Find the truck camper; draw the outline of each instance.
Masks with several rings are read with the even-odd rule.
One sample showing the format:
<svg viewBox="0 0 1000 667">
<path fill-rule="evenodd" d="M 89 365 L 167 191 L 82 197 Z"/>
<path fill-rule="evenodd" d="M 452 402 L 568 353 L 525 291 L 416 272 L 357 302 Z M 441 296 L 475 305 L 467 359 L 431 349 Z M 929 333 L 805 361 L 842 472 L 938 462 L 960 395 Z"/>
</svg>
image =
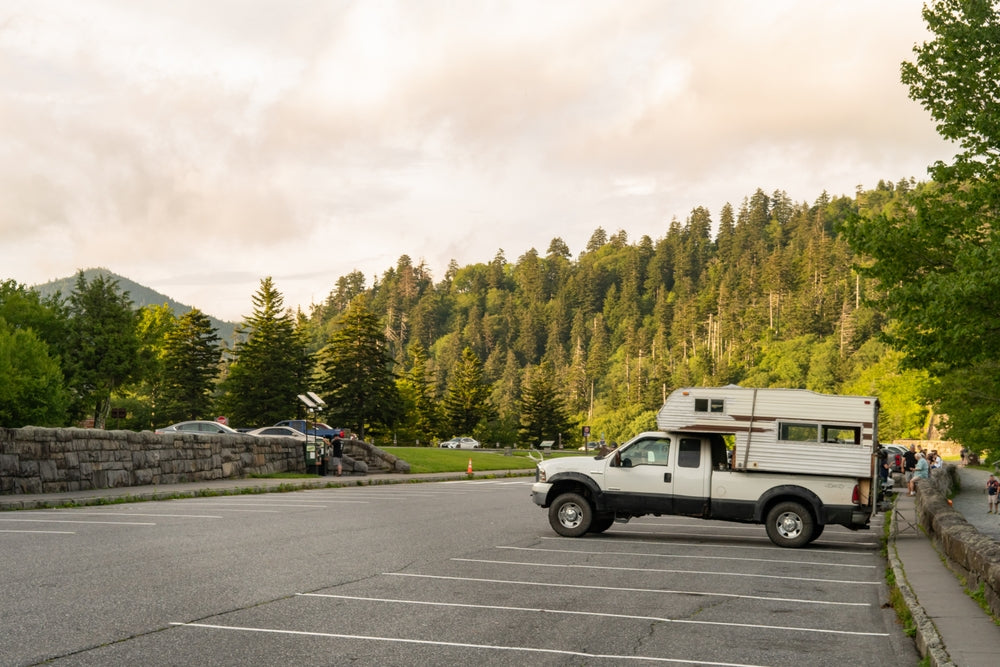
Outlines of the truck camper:
<svg viewBox="0 0 1000 667">
<path fill-rule="evenodd" d="M 795 389 L 727 387 L 679 389 L 670 394 L 657 416 L 657 431 L 641 433 L 617 449 L 597 457 L 569 457 L 539 462 L 532 491 L 532 501 L 548 510 L 550 526 L 564 537 L 608 530 L 614 523 L 645 515 L 682 515 L 707 519 L 763 524 L 771 541 L 782 547 L 801 547 L 818 538 L 827 524 L 843 525 L 853 530 L 868 528 L 872 517 L 885 508 L 876 472 L 882 454 L 877 440 L 878 401 L 875 397 L 830 395 Z"/>
</svg>

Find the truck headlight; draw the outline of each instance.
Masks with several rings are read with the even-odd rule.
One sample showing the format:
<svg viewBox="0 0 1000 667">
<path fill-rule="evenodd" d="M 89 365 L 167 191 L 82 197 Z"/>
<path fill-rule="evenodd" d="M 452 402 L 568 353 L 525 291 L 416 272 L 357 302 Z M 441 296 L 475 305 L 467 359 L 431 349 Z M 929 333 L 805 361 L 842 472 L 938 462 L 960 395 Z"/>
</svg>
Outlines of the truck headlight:
<svg viewBox="0 0 1000 667">
<path fill-rule="evenodd" d="M 541 482 L 546 482 L 546 473 L 544 469 L 539 466 L 536 470 L 536 481 Z"/>
</svg>

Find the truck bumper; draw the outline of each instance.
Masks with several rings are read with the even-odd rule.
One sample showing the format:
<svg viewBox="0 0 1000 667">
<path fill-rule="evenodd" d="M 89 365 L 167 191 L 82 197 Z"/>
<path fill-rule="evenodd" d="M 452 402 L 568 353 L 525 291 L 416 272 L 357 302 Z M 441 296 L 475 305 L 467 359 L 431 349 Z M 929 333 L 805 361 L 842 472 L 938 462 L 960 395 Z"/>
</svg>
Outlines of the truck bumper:
<svg viewBox="0 0 1000 667">
<path fill-rule="evenodd" d="M 542 507 L 548 506 L 547 505 L 548 494 L 553 484 L 542 482 L 537 482 L 532 485 L 531 493 L 532 501 L 536 504 Z"/>
</svg>

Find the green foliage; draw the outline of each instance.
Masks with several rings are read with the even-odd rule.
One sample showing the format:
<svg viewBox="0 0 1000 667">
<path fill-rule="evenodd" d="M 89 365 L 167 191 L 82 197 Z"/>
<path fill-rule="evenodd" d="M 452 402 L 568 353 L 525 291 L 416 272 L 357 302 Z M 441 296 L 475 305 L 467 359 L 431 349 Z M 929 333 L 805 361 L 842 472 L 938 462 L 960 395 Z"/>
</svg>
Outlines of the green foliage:
<svg viewBox="0 0 1000 667">
<path fill-rule="evenodd" d="M 337 425 L 349 428 L 365 438 L 366 429 L 371 429 L 374 435 L 389 433 L 402 416 L 402 405 L 392 368 L 393 361 L 388 352 L 386 338 L 379 326 L 378 318 L 369 310 L 363 296 L 354 299 L 340 320 L 340 328 L 333 333 L 329 343 L 319 354 L 320 383 L 321 394 L 329 406 L 329 416 Z"/>
<path fill-rule="evenodd" d="M 197 308 L 179 317 L 175 326 L 166 333 L 163 351 L 163 385 L 162 390 L 163 416 L 170 422 L 199 419 L 211 419 L 214 385 L 219 369 L 220 356 L 219 337 L 209 318 Z"/>
<path fill-rule="evenodd" d="M 223 392 L 219 402 L 230 423 L 243 426 L 269 425 L 296 415 L 301 408 L 296 396 L 308 390 L 307 374 L 311 367 L 304 335 L 295 326 L 291 314 L 284 309 L 282 296 L 275 287 L 271 277 L 261 280 L 259 290 L 251 297 L 254 307 L 252 315 L 245 319 L 238 331 L 238 338 L 243 338 L 234 348 L 234 357 L 228 368 L 228 376 L 222 383 Z M 207 359 L 207 351 L 202 340 L 202 360 Z"/>
<path fill-rule="evenodd" d="M 33 329 L 14 329 L 0 316 L 0 425 L 8 427 L 37 426 L 61 426 L 66 418 L 69 401 L 69 396 L 63 384 L 63 377 L 58 361 L 50 356 L 48 345 L 37 336 Z"/>
<path fill-rule="evenodd" d="M 1000 97 L 1000 19 L 996 3 L 938 0 L 924 6 L 923 15 L 934 38 L 914 48 L 915 62 L 902 64 L 902 80 L 909 88 L 910 96 L 928 110 L 942 136 L 958 143 L 962 149 L 951 164 L 936 163 L 931 170 L 935 182 L 911 189 L 887 187 L 864 200 L 857 216 L 846 222 L 843 230 L 855 251 L 867 259 L 858 265 L 862 275 L 879 290 L 871 294 L 873 304 L 893 321 L 884 338 L 904 354 L 903 363 L 910 368 L 926 371 L 934 380 L 925 384 L 925 396 L 947 415 L 947 435 L 973 449 L 1000 449 L 995 408 L 1000 399 L 1000 300 L 1000 234 L 996 222 L 1000 199 L 1000 115 L 996 102 Z"/>
<path fill-rule="evenodd" d="M 529 370 L 525 376 L 521 402 L 520 443 L 526 446 L 537 446 L 540 442 L 548 440 L 567 445 L 575 439 L 576 433 L 575 425 L 567 414 L 565 405 L 555 379 L 551 364 L 544 362 L 539 366 Z"/>
<path fill-rule="evenodd" d="M 491 417 L 491 411 L 488 401 L 490 388 L 483 378 L 483 371 L 481 362 L 471 348 L 467 347 L 462 351 L 461 361 L 455 370 L 444 399 L 444 416 L 446 425 L 454 435 L 461 436 L 476 432 L 477 426 Z"/>
<path fill-rule="evenodd" d="M 119 291 L 117 281 L 101 276 L 96 277 L 89 284 L 81 271 L 77 277 L 75 289 L 69 298 L 69 331 L 64 368 L 67 373 L 70 385 L 79 399 L 76 405 L 77 415 L 86 415 L 88 406 L 93 408 L 94 425 L 98 428 L 102 428 L 110 410 L 112 393 L 127 386 L 139 377 L 143 368 L 138 331 L 138 316 L 127 293 Z"/>
</svg>

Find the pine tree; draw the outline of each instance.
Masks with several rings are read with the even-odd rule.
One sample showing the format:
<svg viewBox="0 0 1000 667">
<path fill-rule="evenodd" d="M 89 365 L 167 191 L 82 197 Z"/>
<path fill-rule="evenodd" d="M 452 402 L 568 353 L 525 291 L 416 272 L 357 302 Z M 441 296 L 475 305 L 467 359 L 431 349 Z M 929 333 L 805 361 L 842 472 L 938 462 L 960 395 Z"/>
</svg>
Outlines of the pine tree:
<svg viewBox="0 0 1000 667">
<path fill-rule="evenodd" d="M 332 336 L 329 343 L 319 352 L 320 385 L 323 398 L 329 406 L 330 419 L 337 421 L 338 425 L 352 429 L 364 440 L 369 429 L 377 434 L 391 429 L 401 417 L 401 403 L 392 368 L 392 360 L 388 353 L 386 338 L 377 318 L 368 308 L 362 296 L 352 301 L 340 321 L 340 327 Z"/>
<path fill-rule="evenodd" d="M 100 275 L 88 283 L 81 270 L 77 275 L 75 288 L 69 298 L 69 310 L 70 320 L 67 353 L 69 360 L 63 369 L 69 369 L 72 388 L 76 390 L 81 401 L 76 407 L 77 415 L 87 414 L 87 404 L 92 407 L 95 427 L 103 428 L 110 410 L 112 393 L 137 379 L 142 368 L 138 330 L 138 317 L 127 292 L 120 292 L 117 280 Z"/>
<path fill-rule="evenodd" d="M 303 337 L 297 333 L 291 315 L 283 306 L 284 298 L 275 287 L 271 278 L 261 279 L 260 287 L 252 298 L 254 308 L 251 316 L 245 319 L 237 333 L 242 339 L 234 349 L 234 359 L 229 366 L 227 379 L 223 382 L 223 394 L 220 403 L 232 423 L 244 425 L 269 425 L 297 414 L 300 408 L 297 395 L 308 390 L 304 370 L 308 358 Z"/>
<path fill-rule="evenodd" d="M 545 362 L 528 371 L 522 388 L 521 411 L 521 426 L 520 433 L 522 444 L 529 446 L 537 446 L 540 442 L 548 440 L 563 444 L 567 443 L 571 435 L 574 425 L 567 415 L 565 404 L 558 390 L 553 370 L 550 364 Z"/>
<path fill-rule="evenodd" d="M 219 335 L 207 315 L 196 308 L 179 317 L 176 325 L 166 335 L 164 347 L 164 381 L 162 389 L 163 413 L 169 421 L 204 419 L 211 417 L 212 395 L 219 369 L 220 354 Z"/>
<path fill-rule="evenodd" d="M 446 423 L 452 430 L 454 435 L 464 435 L 473 434 L 480 423 L 490 418 L 491 412 L 488 400 L 491 387 L 484 381 L 481 361 L 470 348 L 466 347 L 462 353 L 461 359 L 452 376 L 444 401 L 444 414 Z"/>
</svg>

